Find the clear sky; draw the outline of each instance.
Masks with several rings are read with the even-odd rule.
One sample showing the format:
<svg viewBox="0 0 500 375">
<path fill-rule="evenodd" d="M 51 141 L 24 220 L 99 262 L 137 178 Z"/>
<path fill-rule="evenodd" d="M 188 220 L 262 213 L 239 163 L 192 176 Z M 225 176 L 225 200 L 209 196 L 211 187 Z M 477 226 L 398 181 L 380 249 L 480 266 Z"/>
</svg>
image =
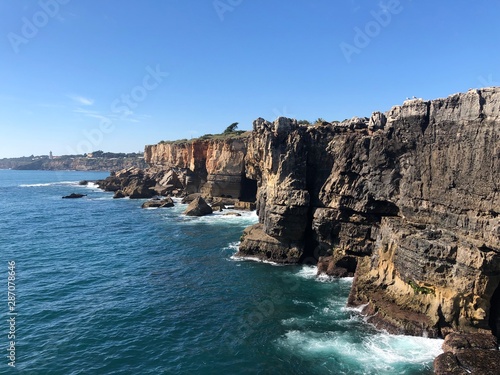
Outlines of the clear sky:
<svg viewBox="0 0 500 375">
<path fill-rule="evenodd" d="M 332 121 L 358 116 L 368 116 L 375 110 L 385 111 L 413 96 L 432 99 L 478 87 L 500 85 L 500 2 L 488 0 L 380 0 L 59 0 L 0 0 L 0 157 L 47 154 L 50 150 L 56 155 L 100 150 L 118 152 L 142 151 L 145 144 L 222 132 L 230 123 L 239 122 L 241 129 L 251 129 L 253 120 L 260 117 L 272 120 L 281 115 L 313 121 L 319 117 Z"/>
</svg>

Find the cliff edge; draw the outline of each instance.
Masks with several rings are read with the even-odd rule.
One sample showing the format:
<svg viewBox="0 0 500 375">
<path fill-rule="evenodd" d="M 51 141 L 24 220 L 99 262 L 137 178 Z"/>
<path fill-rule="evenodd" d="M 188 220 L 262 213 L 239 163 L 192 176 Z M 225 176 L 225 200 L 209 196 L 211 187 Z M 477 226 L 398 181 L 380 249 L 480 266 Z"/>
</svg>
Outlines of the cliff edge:
<svg viewBox="0 0 500 375">
<path fill-rule="evenodd" d="M 241 135 L 220 137 L 216 139 L 198 139 L 190 141 L 165 142 L 154 145 L 145 146 L 145 160 L 153 170 L 171 170 L 178 176 L 187 194 L 200 193 L 206 197 L 221 197 L 237 199 L 243 201 L 254 202 L 257 187 L 255 181 L 248 180 L 245 175 L 245 158 L 247 151 L 247 144 L 250 133 Z"/>
<path fill-rule="evenodd" d="M 492 330 L 497 335 L 500 327 L 500 88 L 485 88 L 430 101 L 409 100 L 385 113 L 376 112 L 369 118 L 355 118 L 338 123 L 324 123 L 313 126 L 299 125 L 294 119 L 280 118 L 272 123 L 261 119 L 255 120 L 253 134 L 248 140 L 244 169 L 247 179 L 257 181 L 257 207 L 260 223 L 246 229 L 238 256 L 254 256 L 282 263 L 317 263 L 319 271 L 336 276 L 355 275 L 349 305 L 360 306 L 374 324 L 391 332 L 438 337 L 453 331 L 479 332 Z"/>
</svg>

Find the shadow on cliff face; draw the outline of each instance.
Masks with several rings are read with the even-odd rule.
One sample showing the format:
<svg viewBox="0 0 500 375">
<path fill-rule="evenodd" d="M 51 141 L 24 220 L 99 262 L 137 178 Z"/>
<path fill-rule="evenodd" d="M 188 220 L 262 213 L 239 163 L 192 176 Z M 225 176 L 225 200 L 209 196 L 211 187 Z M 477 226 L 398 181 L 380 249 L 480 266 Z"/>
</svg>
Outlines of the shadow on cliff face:
<svg viewBox="0 0 500 375">
<path fill-rule="evenodd" d="M 498 338 L 500 338 L 500 285 L 498 285 L 491 299 L 489 321 L 489 325 L 492 330 L 492 333 Z"/>
<path fill-rule="evenodd" d="M 256 201 L 257 189 L 257 181 L 255 180 L 249 179 L 244 176 L 243 175 L 241 182 L 241 187 L 240 200 L 247 202 L 254 202 Z"/>
</svg>

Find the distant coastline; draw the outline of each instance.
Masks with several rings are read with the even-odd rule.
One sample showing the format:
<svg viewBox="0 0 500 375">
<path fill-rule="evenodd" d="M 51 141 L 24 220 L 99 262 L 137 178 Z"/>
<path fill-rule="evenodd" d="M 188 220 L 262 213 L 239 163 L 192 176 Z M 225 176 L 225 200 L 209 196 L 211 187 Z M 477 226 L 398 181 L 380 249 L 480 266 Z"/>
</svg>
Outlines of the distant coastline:
<svg viewBox="0 0 500 375">
<path fill-rule="evenodd" d="M 114 153 L 99 151 L 90 154 L 57 156 L 47 155 L 22 157 L 16 158 L 6 158 L 0 159 L 0 169 L 25 170 L 66 170 L 89 171 L 113 171 L 121 169 L 133 167 L 144 168 L 147 166 L 142 153 Z"/>
</svg>

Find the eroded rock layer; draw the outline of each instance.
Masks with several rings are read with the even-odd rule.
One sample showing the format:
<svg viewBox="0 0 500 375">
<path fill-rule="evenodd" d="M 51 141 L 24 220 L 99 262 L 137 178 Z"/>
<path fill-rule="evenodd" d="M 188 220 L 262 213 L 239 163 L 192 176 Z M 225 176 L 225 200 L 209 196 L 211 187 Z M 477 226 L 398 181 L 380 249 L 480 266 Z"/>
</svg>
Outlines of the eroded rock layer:
<svg viewBox="0 0 500 375">
<path fill-rule="evenodd" d="M 255 191 L 245 192 L 249 189 L 246 185 L 252 184 L 245 179 L 244 162 L 246 151 L 247 137 L 243 136 L 234 138 L 201 140 L 162 143 L 145 147 L 145 161 L 152 167 L 160 170 L 171 169 L 175 171 L 188 194 L 200 192 L 207 197 L 224 197 L 254 200 Z"/>
<path fill-rule="evenodd" d="M 245 231 L 239 254 L 255 256 L 283 263 L 318 262 L 320 271 L 340 276 L 356 273 L 349 301 L 350 305 L 365 305 L 364 311 L 373 323 L 392 332 L 437 336 L 456 330 L 465 331 L 497 330 L 500 326 L 500 88 L 486 88 L 431 101 L 409 100 L 385 113 L 376 112 L 369 118 L 356 118 L 339 123 L 324 123 L 313 126 L 299 125 L 295 120 L 280 118 L 272 123 L 259 118 L 254 123 L 254 131 L 248 142 L 245 166 L 247 178 L 258 181 L 257 205 L 259 223 Z"/>
</svg>

